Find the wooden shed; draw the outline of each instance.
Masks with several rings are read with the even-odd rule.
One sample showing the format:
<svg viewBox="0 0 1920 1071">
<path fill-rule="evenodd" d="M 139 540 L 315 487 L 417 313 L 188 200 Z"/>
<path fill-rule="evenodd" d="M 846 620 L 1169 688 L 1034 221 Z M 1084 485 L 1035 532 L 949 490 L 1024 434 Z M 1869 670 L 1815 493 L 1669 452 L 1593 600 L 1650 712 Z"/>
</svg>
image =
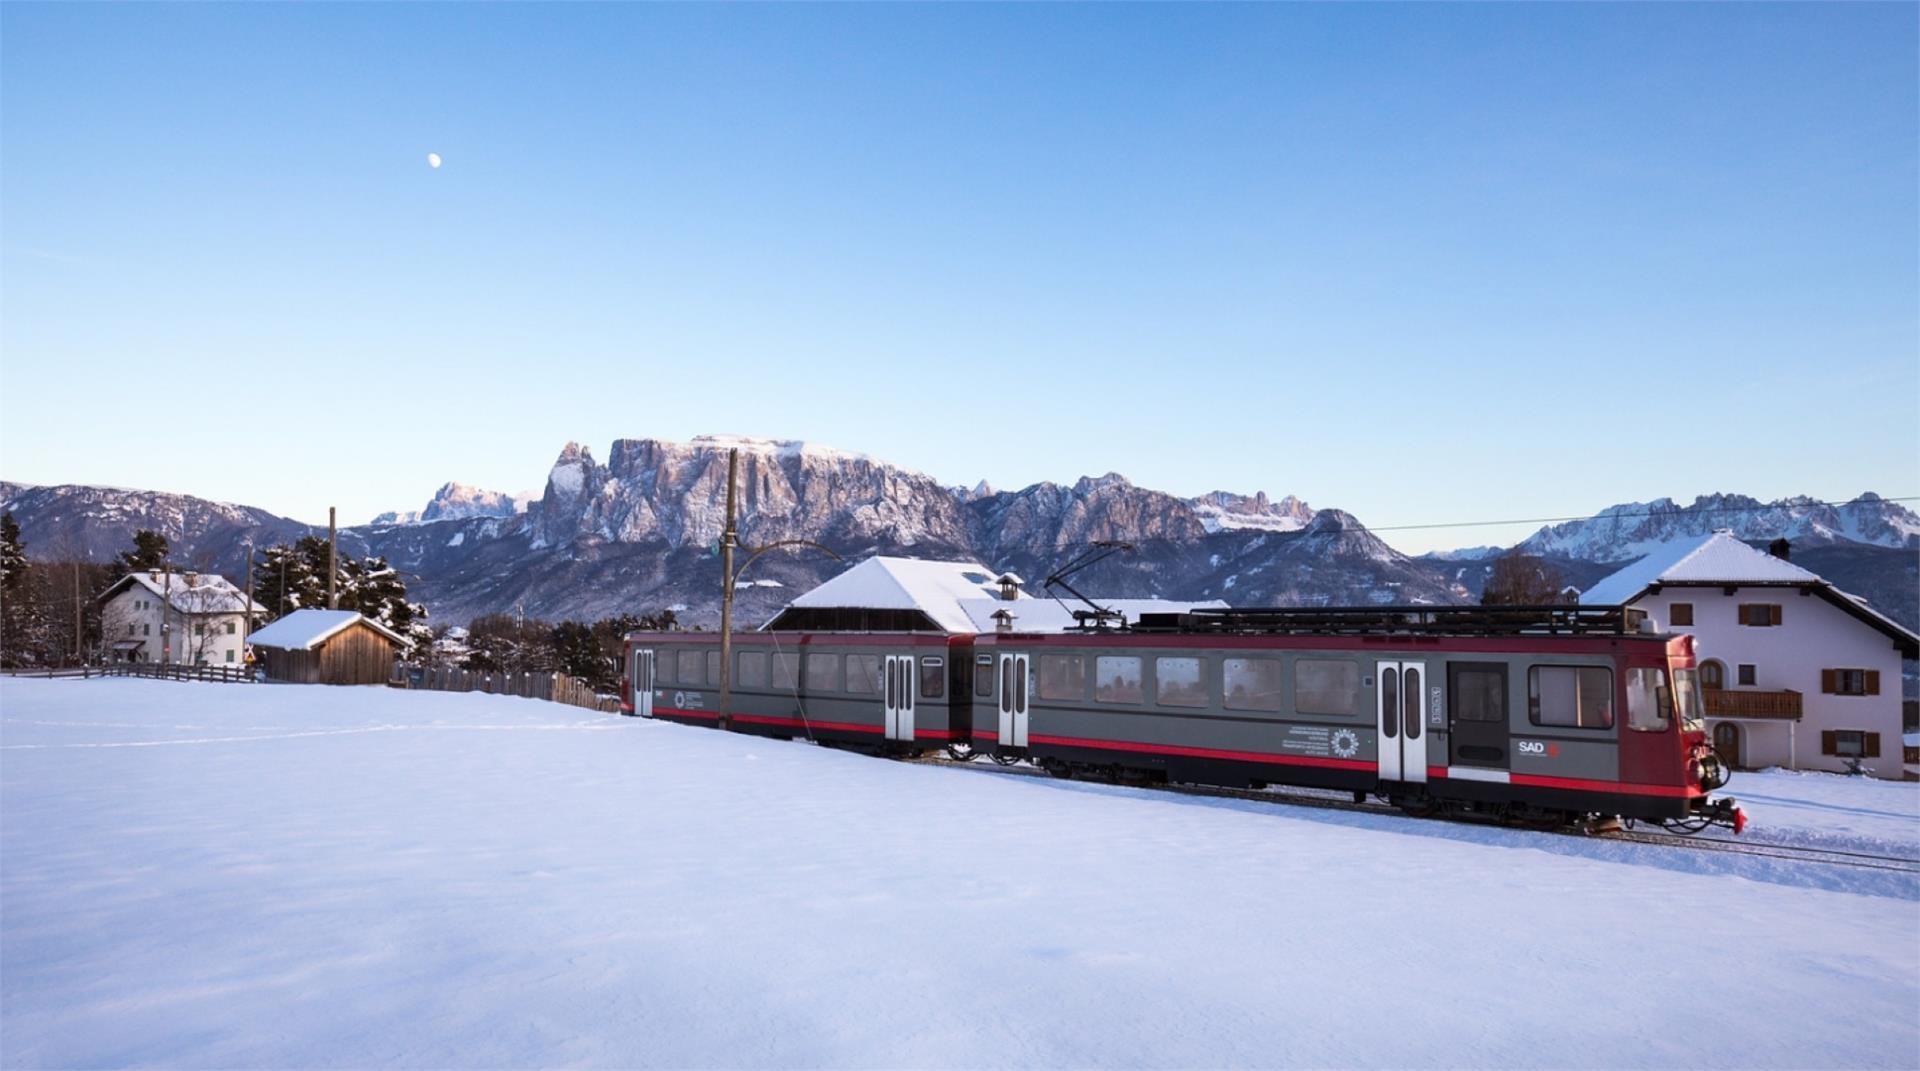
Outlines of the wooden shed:
<svg viewBox="0 0 1920 1071">
<path fill-rule="evenodd" d="M 295 683 L 358 684 L 386 684 L 390 678 L 397 648 L 405 642 L 398 634 L 355 611 L 304 609 L 292 612 L 250 635 L 249 642 L 268 680 Z"/>
</svg>

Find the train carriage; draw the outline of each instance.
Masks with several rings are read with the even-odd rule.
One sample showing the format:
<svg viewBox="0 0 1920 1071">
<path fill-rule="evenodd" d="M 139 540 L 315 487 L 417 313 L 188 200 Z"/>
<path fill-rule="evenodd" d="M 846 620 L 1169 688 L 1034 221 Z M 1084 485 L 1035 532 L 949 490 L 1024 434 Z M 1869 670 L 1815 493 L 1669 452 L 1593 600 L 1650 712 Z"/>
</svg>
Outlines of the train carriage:
<svg viewBox="0 0 1920 1071">
<path fill-rule="evenodd" d="M 970 736 L 971 699 L 964 667 L 966 638 L 930 633 L 763 632 L 734 635 L 732 645 L 731 701 L 723 712 L 720 702 L 720 636 L 715 633 L 638 633 L 628 637 L 622 707 L 626 712 L 691 724 L 721 725 L 741 732 L 784 738 L 796 737 L 897 753 L 918 753 Z"/>
<path fill-rule="evenodd" d="M 1704 734 L 1690 637 L 1641 633 L 1627 611 L 1586 608 L 1463 608 L 1389 607 L 1346 610 L 1218 611 L 1148 617 L 1128 631 L 982 635 L 974 640 L 974 747 L 1004 758 L 1026 758 L 1058 775 L 1235 786 L 1302 785 L 1380 795 L 1414 813 L 1473 811 L 1559 823 L 1594 814 L 1656 820 L 1735 819 L 1731 801 L 1708 800 L 1723 779 Z"/>
</svg>

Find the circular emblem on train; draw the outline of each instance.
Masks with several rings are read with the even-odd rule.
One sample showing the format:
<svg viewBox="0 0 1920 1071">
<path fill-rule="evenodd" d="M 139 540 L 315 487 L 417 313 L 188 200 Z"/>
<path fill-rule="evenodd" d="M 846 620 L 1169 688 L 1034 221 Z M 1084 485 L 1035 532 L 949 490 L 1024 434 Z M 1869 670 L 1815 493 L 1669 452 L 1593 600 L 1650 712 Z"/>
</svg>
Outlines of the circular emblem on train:
<svg viewBox="0 0 1920 1071">
<path fill-rule="evenodd" d="M 685 709 L 686 704 L 684 691 L 676 691 L 673 696 L 673 705 L 677 708 Z"/>
<path fill-rule="evenodd" d="M 1339 729 L 1332 734 L 1330 745 L 1333 752 L 1336 756 L 1343 758 L 1353 758 L 1359 750 L 1359 741 L 1357 735 L 1350 729 Z"/>
</svg>

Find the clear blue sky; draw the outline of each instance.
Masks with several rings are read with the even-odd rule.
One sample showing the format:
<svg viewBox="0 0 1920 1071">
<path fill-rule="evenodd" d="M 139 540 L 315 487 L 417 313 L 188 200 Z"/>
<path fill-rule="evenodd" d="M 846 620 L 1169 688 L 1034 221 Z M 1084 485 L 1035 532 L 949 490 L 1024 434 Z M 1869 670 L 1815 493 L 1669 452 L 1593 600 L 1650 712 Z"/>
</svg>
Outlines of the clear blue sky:
<svg viewBox="0 0 1920 1071">
<path fill-rule="evenodd" d="M 417 507 L 447 478 L 509 491 L 538 485 L 563 443 L 720 432 L 809 439 L 874 454 L 952 482 L 1008 487 L 1116 470 L 1149 487 L 1294 493 L 1378 525 L 1578 513 L 1658 495 L 1920 493 L 1920 39 L 1914 5 L 1050 6 L 8 5 L 0 6 L 0 270 L 5 273 L 0 478 L 174 489 L 311 519 Z M 1405 549 L 1519 539 L 1524 529 L 1395 535 Z"/>
</svg>

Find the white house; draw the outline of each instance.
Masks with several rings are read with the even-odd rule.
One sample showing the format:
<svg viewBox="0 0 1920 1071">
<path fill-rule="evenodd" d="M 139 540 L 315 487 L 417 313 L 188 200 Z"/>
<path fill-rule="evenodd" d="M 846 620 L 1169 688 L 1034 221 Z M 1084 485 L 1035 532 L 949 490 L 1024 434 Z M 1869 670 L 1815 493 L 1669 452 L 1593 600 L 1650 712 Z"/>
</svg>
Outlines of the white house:
<svg viewBox="0 0 1920 1071">
<path fill-rule="evenodd" d="M 189 664 L 241 664 L 247 635 L 245 594 L 220 575 L 189 572 L 134 571 L 100 595 L 103 646 L 114 661 Z M 256 620 L 267 612 L 256 602 L 251 609 Z"/>
<path fill-rule="evenodd" d="M 1896 779 L 1902 776 L 1902 659 L 1920 656 L 1920 636 L 1871 609 L 1863 601 L 1786 559 L 1784 541 L 1778 555 L 1755 550 L 1724 530 L 1711 535 L 1672 542 L 1601 580 L 1580 596 L 1585 605 L 1631 605 L 1646 612 L 1656 628 L 1694 635 L 1713 746 L 1737 766 L 1843 770 L 1856 760 L 1871 775 Z"/>
</svg>

